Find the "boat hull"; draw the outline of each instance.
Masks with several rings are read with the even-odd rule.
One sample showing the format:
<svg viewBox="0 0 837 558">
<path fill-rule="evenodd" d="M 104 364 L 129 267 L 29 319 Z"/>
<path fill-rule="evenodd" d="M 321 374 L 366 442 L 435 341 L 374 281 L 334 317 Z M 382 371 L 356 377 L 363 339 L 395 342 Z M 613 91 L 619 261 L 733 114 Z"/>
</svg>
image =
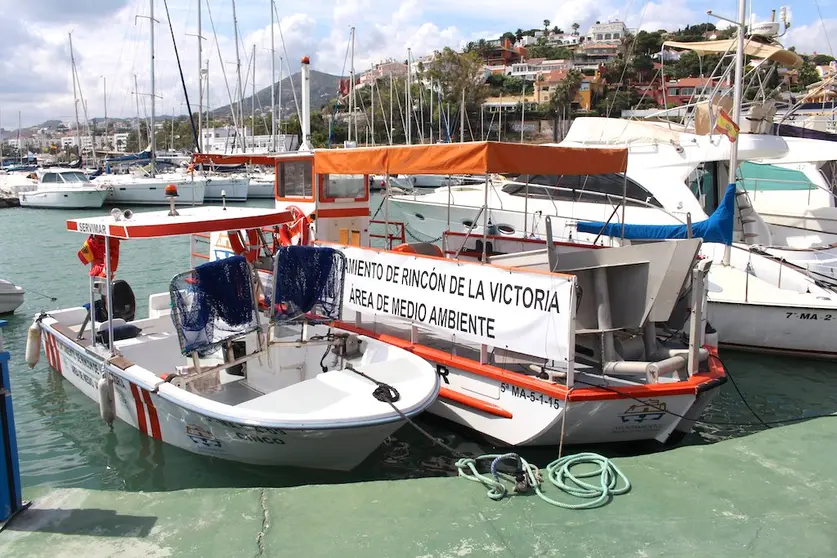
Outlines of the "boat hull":
<svg viewBox="0 0 837 558">
<path fill-rule="evenodd" d="M 837 309 L 832 310 L 825 308 L 763 304 L 750 302 L 714 301 L 710 299 L 708 310 L 708 320 L 718 332 L 721 347 L 757 352 L 825 359 L 837 359 L 837 347 L 833 341 L 837 338 Z"/>
<path fill-rule="evenodd" d="M 18 291 L 6 292 L 0 292 L 0 315 L 14 312 L 19 307 L 24 303 L 24 293 L 22 289 Z"/>
<path fill-rule="evenodd" d="M 275 184 L 271 181 L 251 178 L 248 186 L 247 195 L 247 199 L 274 199 L 275 196 L 274 191 Z"/>
<path fill-rule="evenodd" d="M 69 209 L 101 208 L 108 193 L 106 189 L 90 188 L 83 189 L 66 189 L 44 190 L 38 189 L 18 194 L 21 207 Z"/>
<path fill-rule="evenodd" d="M 205 200 L 210 201 L 222 201 L 222 197 L 228 201 L 245 202 L 248 197 L 248 190 L 250 181 L 248 177 L 223 177 L 213 176 L 207 178 L 206 187 Z"/>
<path fill-rule="evenodd" d="M 104 203 L 114 205 L 170 205 L 169 199 L 165 195 L 165 186 L 170 182 L 162 181 L 155 182 L 139 182 L 122 184 L 116 183 L 111 185 L 111 189 Z M 199 205 L 204 202 L 206 185 L 205 180 L 196 180 L 194 181 L 181 181 L 175 182 L 178 190 L 178 197 L 174 199 L 177 205 Z"/>
<path fill-rule="evenodd" d="M 695 392 L 655 397 L 639 397 L 644 402 L 650 402 L 651 407 L 631 398 L 614 398 L 607 394 L 598 399 L 588 398 L 568 402 L 556 394 L 549 384 L 540 389 L 530 385 L 518 385 L 512 380 L 495 379 L 437 363 L 445 371 L 445 382 L 438 401 L 429 409 L 430 413 L 462 425 L 481 433 L 490 439 L 511 446 L 544 446 L 562 443 L 579 445 L 654 440 L 664 444 L 676 431 L 689 432 L 702 411 L 720 389 L 720 383 L 701 394 Z"/>
<path fill-rule="evenodd" d="M 357 466 L 377 448 L 383 440 L 404 424 L 402 420 L 352 427 L 327 429 L 279 428 L 221 419 L 183 407 L 130 379 L 122 369 L 104 362 L 104 357 L 85 349 L 49 326 L 41 324 L 43 347 L 50 367 L 97 404 L 101 404 L 97 386 L 105 369 L 113 379 L 116 417 L 137 429 L 140 433 L 196 454 L 256 465 L 285 466 L 339 470 L 349 470 Z"/>
</svg>

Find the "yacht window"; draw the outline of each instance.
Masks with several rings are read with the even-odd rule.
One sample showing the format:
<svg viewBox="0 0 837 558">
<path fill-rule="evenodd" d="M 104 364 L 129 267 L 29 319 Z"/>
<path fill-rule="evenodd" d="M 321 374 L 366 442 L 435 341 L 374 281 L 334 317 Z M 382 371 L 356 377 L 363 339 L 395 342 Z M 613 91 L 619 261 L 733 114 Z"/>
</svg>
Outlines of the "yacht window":
<svg viewBox="0 0 837 558">
<path fill-rule="evenodd" d="M 59 183 L 60 181 L 57 173 L 47 173 L 42 176 L 41 182 L 44 183 Z"/>
<path fill-rule="evenodd" d="M 279 189 L 279 197 L 285 197 L 312 198 L 312 166 L 310 161 L 299 161 L 297 162 L 283 162 L 278 165 Z"/>
<path fill-rule="evenodd" d="M 363 175 L 333 174 L 323 175 L 324 195 L 327 199 L 342 198 L 347 198 L 356 199 L 365 197 L 366 189 L 366 184 Z"/>
<path fill-rule="evenodd" d="M 636 182 L 628 178 L 626 184 L 624 175 L 616 173 L 580 176 L 550 175 L 522 175 L 503 187 L 503 191 L 511 195 L 525 197 L 527 179 L 529 183 L 528 192 L 529 198 L 559 201 L 568 201 L 592 203 L 605 203 L 609 199 L 613 202 L 620 200 L 625 188 L 628 205 L 663 207 L 652 194 Z"/>
</svg>

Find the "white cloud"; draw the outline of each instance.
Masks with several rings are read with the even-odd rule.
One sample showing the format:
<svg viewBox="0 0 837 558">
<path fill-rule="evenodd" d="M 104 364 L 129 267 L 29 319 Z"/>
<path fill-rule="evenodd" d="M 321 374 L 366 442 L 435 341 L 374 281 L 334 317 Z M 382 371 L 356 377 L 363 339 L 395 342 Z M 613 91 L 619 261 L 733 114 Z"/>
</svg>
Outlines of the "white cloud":
<svg viewBox="0 0 837 558">
<path fill-rule="evenodd" d="M 299 3 L 277 2 L 288 55 L 282 49 L 276 25 L 277 62 L 280 55 L 293 73 L 298 70 L 301 56 L 310 55 L 313 69 L 335 73 L 343 72 L 350 26 L 356 25 L 355 67 L 359 72 L 386 58 L 405 59 L 408 46 L 417 57 L 447 46 L 458 48 L 470 40 L 499 37 L 503 32 L 542 26 L 544 18 L 568 32 L 575 21 L 583 34 L 595 20 L 625 19 L 629 27 L 672 29 L 710 20 L 705 14 L 706 0 L 682 0 L 641 2 L 569 0 L 558 4 L 553 0 L 531 0 L 510 5 L 507 0 L 309 0 Z M 81 88 L 91 115 L 103 116 L 102 75 L 107 77 L 109 115 L 130 116 L 135 113 L 134 74 L 141 93 L 149 93 L 149 21 L 134 16 L 148 13 L 148 0 L 84 0 L 76 3 L 63 0 L 0 0 L 0 73 L 0 107 L 6 128 L 16 121 L 16 113 L 20 109 L 25 126 L 53 118 L 73 120 L 73 98 L 67 32 L 72 30 Z M 218 37 L 213 34 L 206 6 L 208 0 L 203 0 L 203 58 L 210 61 L 210 103 L 215 107 L 229 102 L 221 70 L 225 70 L 231 90 L 235 83 L 235 56 L 231 3 L 225 0 L 209 0 Z M 256 85 L 259 90 L 270 83 L 270 52 L 269 1 L 238 2 L 237 15 L 241 32 L 242 73 L 246 75 L 252 48 L 256 44 Z M 160 23 L 156 27 L 156 82 L 158 113 L 185 113 L 184 98 L 163 5 L 158 0 L 155 14 Z M 198 63 L 195 34 L 197 0 L 168 0 L 186 83 L 194 110 L 197 104 Z M 796 45 L 800 51 L 829 52 L 828 41 L 819 22 L 792 28 L 783 42 Z M 837 20 L 826 20 L 829 35 L 837 36 Z M 140 97 L 147 108 L 149 96 Z"/>
<path fill-rule="evenodd" d="M 824 22 L 816 21 L 806 25 L 801 25 L 797 27 L 792 26 L 786 35 L 782 39 L 783 44 L 787 46 L 794 45 L 799 53 L 815 53 L 813 52 L 835 56 L 831 46 L 837 44 L 837 19 L 825 19 Z M 829 43 L 829 38 L 833 38 L 831 43 Z"/>
</svg>

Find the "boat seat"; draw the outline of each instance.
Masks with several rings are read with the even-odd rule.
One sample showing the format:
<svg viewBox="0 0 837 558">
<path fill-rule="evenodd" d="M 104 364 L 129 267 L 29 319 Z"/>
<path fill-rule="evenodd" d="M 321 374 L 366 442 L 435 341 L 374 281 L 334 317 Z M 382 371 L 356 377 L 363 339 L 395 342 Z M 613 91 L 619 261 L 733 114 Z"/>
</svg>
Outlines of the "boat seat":
<svg viewBox="0 0 837 558">
<path fill-rule="evenodd" d="M 336 405 L 353 394 L 329 385 L 318 376 L 314 378 L 297 383 L 290 386 L 255 398 L 240 404 L 236 407 L 264 412 L 274 412 L 307 414 L 320 412 L 331 406 Z M 333 371 L 325 374 L 346 373 L 353 374 L 347 371 Z"/>
</svg>

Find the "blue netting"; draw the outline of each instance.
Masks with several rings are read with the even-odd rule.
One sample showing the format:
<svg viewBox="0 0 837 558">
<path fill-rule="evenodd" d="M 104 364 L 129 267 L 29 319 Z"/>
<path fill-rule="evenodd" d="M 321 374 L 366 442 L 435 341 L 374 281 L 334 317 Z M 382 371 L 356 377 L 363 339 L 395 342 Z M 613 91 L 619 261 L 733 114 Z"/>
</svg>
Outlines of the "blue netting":
<svg viewBox="0 0 837 558">
<path fill-rule="evenodd" d="M 274 301 L 274 311 L 273 320 L 281 322 L 287 322 L 304 319 L 318 321 L 325 321 L 339 319 L 342 308 L 343 284 L 346 266 L 346 258 L 342 252 L 329 247 L 309 246 L 300 245 L 280 248 L 275 257 L 273 293 Z"/>
<path fill-rule="evenodd" d="M 215 352 L 226 340 L 257 330 L 257 324 L 250 270 L 244 257 L 235 256 L 200 265 L 195 269 L 175 276 L 170 285 L 170 292 L 172 303 L 172 318 L 179 338 L 182 354 L 197 352 L 201 357 Z"/>
</svg>

